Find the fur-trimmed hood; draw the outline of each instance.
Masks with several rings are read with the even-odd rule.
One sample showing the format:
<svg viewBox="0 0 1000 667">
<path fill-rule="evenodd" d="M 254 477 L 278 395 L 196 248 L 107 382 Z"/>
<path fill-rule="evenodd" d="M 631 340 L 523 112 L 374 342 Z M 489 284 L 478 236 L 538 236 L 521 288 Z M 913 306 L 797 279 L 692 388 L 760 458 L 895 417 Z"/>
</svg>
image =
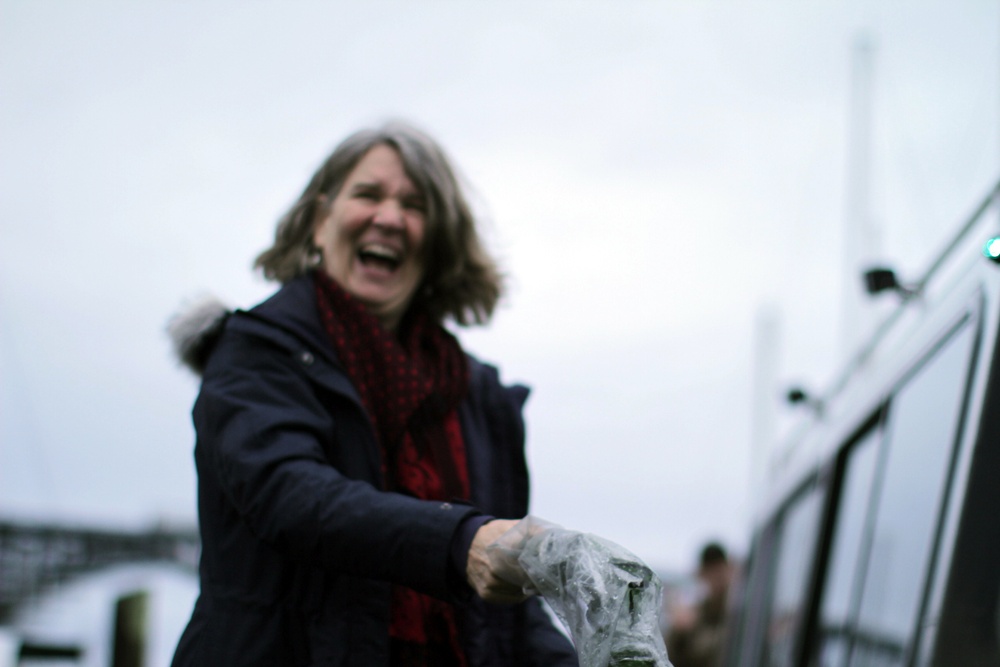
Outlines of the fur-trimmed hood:
<svg viewBox="0 0 1000 667">
<path fill-rule="evenodd" d="M 217 341 L 227 320 L 232 313 L 232 309 L 214 296 L 205 296 L 190 302 L 182 307 L 167 323 L 167 332 L 171 340 L 174 353 L 180 362 L 198 375 L 202 374 L 212 349 Z"/>
</svg>

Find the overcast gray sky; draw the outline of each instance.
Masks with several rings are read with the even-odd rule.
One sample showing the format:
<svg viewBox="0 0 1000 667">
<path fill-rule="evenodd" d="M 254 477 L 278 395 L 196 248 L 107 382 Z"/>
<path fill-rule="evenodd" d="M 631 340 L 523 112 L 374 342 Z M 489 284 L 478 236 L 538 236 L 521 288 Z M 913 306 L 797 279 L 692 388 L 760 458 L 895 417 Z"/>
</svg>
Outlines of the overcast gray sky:
<svg viewBox="0 0 1000 667">
<path fill-rule="evenodd" d="M 461 333 L 466 348 L 500 365 L 505 378 L 534 386 L 528 414 L 534 514 L 620 542 L 657 567 L 686 568 L 705 537 L 720 537 L 740 550 L 746 545 L 754 491 L 750 483 L 753 321 L 767 307 L 781 318 L 778 379 L 823 386 L 844 347 L 838 339 L 853 43 L 864 33 L 873 42 L 871 217 L 882 226 L 881 256 L 914 273 L 1000 174 L 1000 1 L 637 1 L 541 2 L 430 0 L 407 2 L 75 2 L 0 0 L 0 515 L 134 525 L 159 518 L 193 522 L 195 485 L 189 412 L 198 384 L 171 360 L 163 323 L 187 298 L 209 291 L 235 305 L 251 306 L 274 289 L 249 270 L 254 255 L 269 244 L 274 224 L 328 151 L 350 130 L 391 117 L 409 118 L 439 138 L 471 183 L 492 244 L 511 277 L 510 294 L 489 329 Z"/>
</svg>

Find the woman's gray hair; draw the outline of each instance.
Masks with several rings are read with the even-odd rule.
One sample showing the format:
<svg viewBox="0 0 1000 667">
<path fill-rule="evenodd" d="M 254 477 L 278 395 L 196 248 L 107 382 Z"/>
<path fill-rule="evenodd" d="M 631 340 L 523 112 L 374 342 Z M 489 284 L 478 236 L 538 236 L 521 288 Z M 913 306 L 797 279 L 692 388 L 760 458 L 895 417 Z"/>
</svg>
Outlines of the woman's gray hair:
<svg viewBox="0 0 1000 667">
<path fill-rule="evenodd" d="M 448 159 L 439 145 L 428 135 L 407 124 L 395 121 L 376 128 L 359 130 L 342 141 L 316 172 L 299 198 L 278 222 L 273 245 L 256 258 L 254 267 L 261 269 L 266 278 L 284 283 L 320 265 L 322 260 L 312 238 L 317 216 L 325 214 L 324 201 L 332 203 L 349 174 L 362 157 L 377 145 L 388 145 L 399 153 L 407 174 L 427 200 L 424 258 L 425 274 L 411 305 L 423 309 L 438 323 L 450 316 L 459 325 L 482 324 L 488 321 L 503 291 L 503 279 L 495 261 L 485 249 L 480 239 L 475 220 Z"/>
</svg>

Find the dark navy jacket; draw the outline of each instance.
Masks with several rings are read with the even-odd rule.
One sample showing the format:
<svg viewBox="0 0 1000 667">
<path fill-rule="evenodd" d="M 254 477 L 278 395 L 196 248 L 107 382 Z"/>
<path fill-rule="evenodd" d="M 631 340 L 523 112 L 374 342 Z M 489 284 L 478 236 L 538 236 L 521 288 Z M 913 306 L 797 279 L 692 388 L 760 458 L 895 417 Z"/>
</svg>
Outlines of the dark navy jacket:
<svg viewBox="0 0 1000 667">
<path fill-rule="evenodd" d="M 193 410 L 202 548 L 201 593 L 173 660 L 174 667 L 254 665 L 387 667 L 390 584 L 397 583 L 456 603 L 462 637 L 472 667 L 578 665 L 571 644 L 554 628 L 536 598 L 515 606 L 488 605 L 450 571 L 449 549 L 458 524 L 478 510 L 502 518 L 521 518 L 528 511 L 528 482 L 521 411 L 527 389 L 501 386 L 496 370 L 470 358 L 470 392 L 460 411 L 474 506 L 421 500 L 383 490 L 380 455 L 372 426 L 320 325 L 311 278 L 293 280 L 267 301 L 249 311 L 238 311 L 229 318 L 206 364 L 201 390 Z"/>
</svg>

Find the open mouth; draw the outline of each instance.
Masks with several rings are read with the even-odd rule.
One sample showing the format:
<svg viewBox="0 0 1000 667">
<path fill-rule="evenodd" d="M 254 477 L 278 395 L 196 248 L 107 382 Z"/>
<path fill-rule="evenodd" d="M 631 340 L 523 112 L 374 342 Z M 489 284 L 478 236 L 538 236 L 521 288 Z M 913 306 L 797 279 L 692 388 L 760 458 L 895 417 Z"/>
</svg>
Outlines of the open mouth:
<svg viewBox="0 0 1000 667">
<path fill-rule="evenodd" d="M 402 253 L 398 250 L 382 244 L 374 243 L 361 246 L 357 252 L 357 256 L 360 262 L 366 266 L 379 268 L 391 272 L 396 270 L 402 262 Z"/>
</svg>

